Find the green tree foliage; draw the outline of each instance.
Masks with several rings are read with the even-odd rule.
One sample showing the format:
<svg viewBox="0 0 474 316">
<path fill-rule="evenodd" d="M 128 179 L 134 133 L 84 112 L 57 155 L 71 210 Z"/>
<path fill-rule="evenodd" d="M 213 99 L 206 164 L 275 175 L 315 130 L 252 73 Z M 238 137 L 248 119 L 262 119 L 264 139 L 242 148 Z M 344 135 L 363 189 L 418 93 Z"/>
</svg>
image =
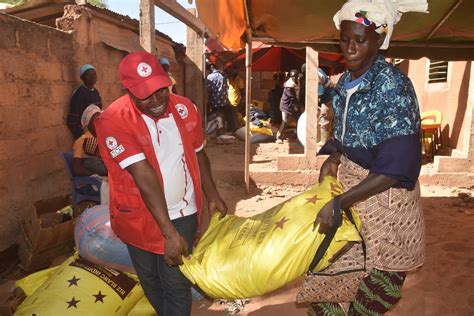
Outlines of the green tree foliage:
<svg viewBox="0 0 474 316">
<path fill-rule="evenodd" d="M 105 0 L 87 0 L 88 3 L 95 6 L 102 8 L 107 8 L 107 1 Z"/>
<path fill-rule="evenodd" d="M 27 0 L 1 0 L 0 2 L 3 3 L 5 3 L 15 5 L 19 5 L 23 4 L 27 2 Z"/>
</svg>

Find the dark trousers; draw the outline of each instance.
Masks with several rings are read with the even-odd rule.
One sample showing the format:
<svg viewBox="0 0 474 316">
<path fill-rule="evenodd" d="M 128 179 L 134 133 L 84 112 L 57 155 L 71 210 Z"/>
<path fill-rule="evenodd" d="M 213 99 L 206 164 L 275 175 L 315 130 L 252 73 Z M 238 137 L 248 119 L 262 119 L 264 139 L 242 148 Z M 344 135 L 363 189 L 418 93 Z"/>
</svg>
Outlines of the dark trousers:
<svg viewBox="0 0 474 316">
<path fill-rule="evenodd" d="M 177 266 L 168 267 L 164 259 L 164 255 L 152 253 L 127 244 L 128 249 L 134 266 L 146 296 L 156 311 L 161 316 L 186 316 L 190 315 L 192 302 L 191 289 L 191 284 L 183 275 Z M 189 216 L 184 217 L 173 220 L 172 222 L 178 231 L 186 240 L 191 252 L 197 225 L 197 213 Z"/>
<path fill-rule="evenodd" d="M 221 107 L 215 109 L 223 114 L 227 124 L 227 131 L 231 132 L 235 132 L 237 130 L 238 126 L 237 108 L 230 105 L 228 105 Z"/>
</svg>

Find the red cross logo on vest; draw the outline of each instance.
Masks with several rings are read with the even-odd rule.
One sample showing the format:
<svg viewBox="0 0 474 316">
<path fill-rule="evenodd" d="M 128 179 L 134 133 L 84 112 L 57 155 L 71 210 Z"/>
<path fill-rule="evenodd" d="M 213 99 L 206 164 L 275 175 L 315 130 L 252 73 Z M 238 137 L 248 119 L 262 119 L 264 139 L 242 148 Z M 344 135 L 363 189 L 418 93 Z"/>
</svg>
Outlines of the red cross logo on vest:
<svg viewBox="0 0 474 316">
<path fill-rule="evenodd" d="M 181 117 L 183 119 L 185 119 L 188 115 L 188 110 L 185 105 L 181 104 L 177 104 L 176 107 L 176 109 L 178 113 Z"/>
<path fill-rule="evenodd" d="M 115 149 L 117 146 L 117 142 L 115 138 L 113 137 L 107 137 L 105 141 L 107 147 L 111 150 Z"/>
</svg>

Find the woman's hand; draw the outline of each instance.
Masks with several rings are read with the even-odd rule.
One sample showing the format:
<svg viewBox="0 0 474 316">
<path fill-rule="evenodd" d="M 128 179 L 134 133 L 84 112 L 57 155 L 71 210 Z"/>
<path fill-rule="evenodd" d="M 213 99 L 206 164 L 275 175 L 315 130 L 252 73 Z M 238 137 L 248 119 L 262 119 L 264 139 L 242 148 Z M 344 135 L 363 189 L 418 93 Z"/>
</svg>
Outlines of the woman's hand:
<svg viewBox="0 0 474 316">
<path fill-rule="evenodd" d="M 333 222 L 333 218 L 334 200 L 330 200 L 329 202 L 325 204 L 321 210 L 318 213 L 314 222 L 313 227 L 313 231 L 315 230 L 319 223 L 319 227 L 318 232 L 324 234 L 325 234 L 329 231 L 332 226 Z"/>
</svg>

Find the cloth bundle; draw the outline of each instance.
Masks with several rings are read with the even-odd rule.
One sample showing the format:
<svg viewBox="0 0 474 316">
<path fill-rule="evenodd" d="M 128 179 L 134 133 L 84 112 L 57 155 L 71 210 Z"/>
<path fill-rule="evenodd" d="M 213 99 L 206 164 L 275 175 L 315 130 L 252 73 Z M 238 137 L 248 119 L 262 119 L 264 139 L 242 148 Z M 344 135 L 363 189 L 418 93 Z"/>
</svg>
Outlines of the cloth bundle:
<svg viewBox="0 0 474 316">
<path fill-rule="evenodd" d="M 403 13 L 410 12 L 416 12 L 427 13 L 428 5 L 427 0 L 348 0 L 336 14 L 333 19 L 337 29 L 340 29 L 341 22 L 345 20 L 352 21 L 362 24 L 368 27 L 373 27 L 376 32 L 381 33 L 386 33 L 386 37 L 384 42 L 380 49 L 387 49 L 393 32 L 394 25 L 398 23 Z"/>
</svg>

